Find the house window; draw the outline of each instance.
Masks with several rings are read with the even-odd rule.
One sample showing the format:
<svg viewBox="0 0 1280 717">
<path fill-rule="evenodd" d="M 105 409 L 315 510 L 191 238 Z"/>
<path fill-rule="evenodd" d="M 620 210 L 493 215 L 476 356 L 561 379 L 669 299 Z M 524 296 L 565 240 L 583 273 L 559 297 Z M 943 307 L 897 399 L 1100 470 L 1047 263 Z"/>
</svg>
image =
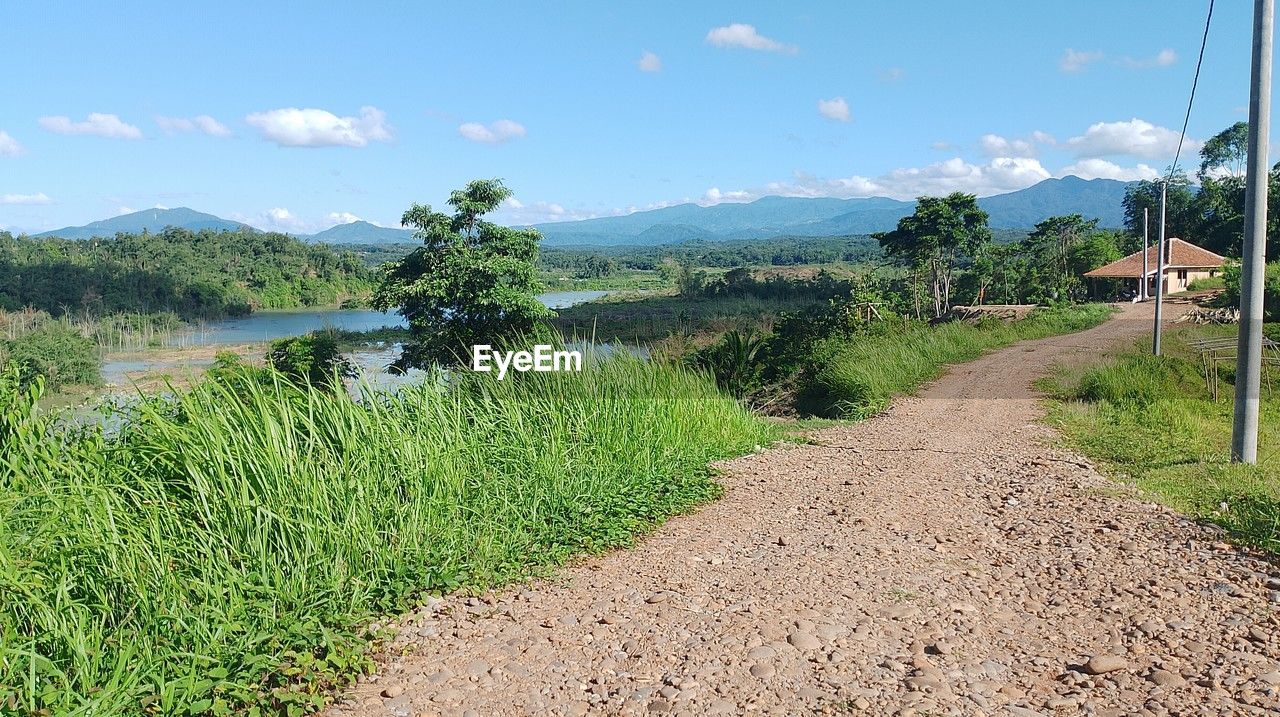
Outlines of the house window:
<svg viewBox="0 0 1280 717">
<path fill-rule="evenodd" d="M 1186 280 L 1188 277 L 1188 270 L 1182 269 L 1178 271 L 1178 278 L 1181 280 Z"/>
</svg>

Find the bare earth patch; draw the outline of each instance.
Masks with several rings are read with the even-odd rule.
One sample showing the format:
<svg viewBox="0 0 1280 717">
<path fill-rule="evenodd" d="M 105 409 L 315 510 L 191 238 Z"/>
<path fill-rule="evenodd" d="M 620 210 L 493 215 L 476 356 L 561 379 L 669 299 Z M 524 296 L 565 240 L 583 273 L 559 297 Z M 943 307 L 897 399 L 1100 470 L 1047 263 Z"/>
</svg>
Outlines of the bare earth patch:
<svg viewBox="0 0 1280 717">
<path fill-rule="evenodd" d="M 1018 344 L 952 370 L 918 397 L 898 400 L 887 414 L 855 425 L 825 429 L 814 436 L 821 445 L 778 448 L 725 463 L 727 496 L 696 514 L 675 518 L 633 549 L 583 561 L 554 580 L 475 598 L 449 597 L 410 614 L 377 676 L 362 682 L 331 710 L 332 715 L 671 714 L 1074 715 L 1275 714 L 1280 707 L 1280 567 L 1223 543 L 1216 533 L 1133 494 L 1095 472 L 1085 459 L 1059 448 L 1030 385 L 1054 362 L 1076 361 L 1142 334 L 1151 307 L 1126 307 L 1117 318 L 1088 332 Z"/>
</svg>

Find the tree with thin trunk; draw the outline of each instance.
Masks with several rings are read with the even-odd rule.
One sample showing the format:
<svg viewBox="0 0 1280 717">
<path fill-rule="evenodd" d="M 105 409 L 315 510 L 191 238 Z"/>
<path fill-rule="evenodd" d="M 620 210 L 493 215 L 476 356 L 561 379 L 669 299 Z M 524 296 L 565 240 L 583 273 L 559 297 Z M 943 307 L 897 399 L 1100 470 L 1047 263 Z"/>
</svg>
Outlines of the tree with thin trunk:
<svg viewBox="0 0 1280 717">
<path fill-rule="evenodd" d="M 971 261 L 992 238 L 988 223 L 988 214 L 978 207 L 975 195 L 956 192 L 943 197 L 919 197 L 914 214 L 900 220 L 895 230 L 875 235 L 886 254 L 927 275 L 933 302 L 933 317 L 943 316 L 951 307 L 951 292 L 958 267 L 964 262 Z"/>
</svg>

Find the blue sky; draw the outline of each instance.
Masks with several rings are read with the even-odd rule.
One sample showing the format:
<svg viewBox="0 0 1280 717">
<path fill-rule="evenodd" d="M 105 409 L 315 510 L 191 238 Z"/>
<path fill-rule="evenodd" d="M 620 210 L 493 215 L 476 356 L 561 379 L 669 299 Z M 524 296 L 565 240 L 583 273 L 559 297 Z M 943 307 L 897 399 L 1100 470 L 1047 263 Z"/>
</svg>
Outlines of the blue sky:
<svg viewBox="0 0 1280 717">
<path fill-rule="evenodd" d="M 497 219 L 520 223 L 600 216 L 688 201 L 742 201 L 767 194 L 907 197 L 956 189 L 987 195 L 1025 187 L 1049 176 L 1141 178 L 1168 167 L 1182 120 L 1208 3 L 1200 2 L 900 2 L 760 3 L 376 3 L 159 3 L 10 3 L 0 27 L 6 82 L 0 109 L 0 228 L 37 232 L 155 206 L 187 206 L 269 229 L 309 232 L 358 217 L 390 226 L 413 201 L 441 205 L 449 191 L 476 177 L 503 177 L 516 194 Z M 1197 141 L 1247 116 L 1251 2 L 1218 2 L 1189 133 Z M 1184 152 L 1184 166 L 1197 165 L 1195 141 Z"/>
</svg>

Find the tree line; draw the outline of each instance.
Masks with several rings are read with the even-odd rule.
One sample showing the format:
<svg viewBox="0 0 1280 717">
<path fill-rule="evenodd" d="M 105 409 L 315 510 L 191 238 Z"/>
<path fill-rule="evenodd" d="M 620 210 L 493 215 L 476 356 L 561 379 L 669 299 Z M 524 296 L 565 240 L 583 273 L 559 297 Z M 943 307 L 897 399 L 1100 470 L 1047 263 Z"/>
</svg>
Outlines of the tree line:
<svg viewBox="0 0 1280 717">
<path fill-rule="evenodd" d="M 31 307 L 56 315 L 73 314 L 107 315 L 122 312 L 173 312 L 186 319 L 243 315 L 256 310 L 337 304 L 345 298 L 367 294 L 373 286 L 373 275 L 354 254 L 305 243 L 284 234 L 249 231 L 189 230 L 171 227 L 159 233 L 121 233 L 112 238 L 87 240 L 37 239 L 0 232 L 0 309 L 13 310 Z"/>
</svg>

